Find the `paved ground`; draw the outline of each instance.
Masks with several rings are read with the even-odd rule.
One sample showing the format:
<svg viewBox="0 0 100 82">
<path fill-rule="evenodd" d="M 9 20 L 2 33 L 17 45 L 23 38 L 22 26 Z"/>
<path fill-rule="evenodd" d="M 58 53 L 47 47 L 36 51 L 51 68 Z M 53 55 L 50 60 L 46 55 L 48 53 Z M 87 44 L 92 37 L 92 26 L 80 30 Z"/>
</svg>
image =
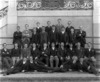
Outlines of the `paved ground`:
<svg viewBox="0 0 100 82">
<path fill-rule="evenodd" d="M 59 73 L 46 73 L 34 72 L 30 72 L 32 73 L 26 72 L 28 73 L 21 73 L 13 74 L 5 76 L 4 77 L 1 73 L 0 75 L 1 81 L 4 82 L 100 82 L 100 76 L 96 76 L 92 74 L 85 73 L 73 72 Z"/>
</svg>

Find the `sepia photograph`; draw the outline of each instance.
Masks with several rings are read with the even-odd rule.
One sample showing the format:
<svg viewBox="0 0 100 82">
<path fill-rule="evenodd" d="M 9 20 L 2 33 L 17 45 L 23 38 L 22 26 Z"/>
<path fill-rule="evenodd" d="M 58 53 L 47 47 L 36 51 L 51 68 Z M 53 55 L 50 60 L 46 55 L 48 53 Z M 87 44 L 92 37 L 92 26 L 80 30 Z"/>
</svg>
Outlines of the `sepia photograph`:
<svg viewBox="0 0 100 82">
<path fill-rule="evenodd" d="M 0 0 L 0 82 L 100 82 L 100 0 Z"/>
</svg>

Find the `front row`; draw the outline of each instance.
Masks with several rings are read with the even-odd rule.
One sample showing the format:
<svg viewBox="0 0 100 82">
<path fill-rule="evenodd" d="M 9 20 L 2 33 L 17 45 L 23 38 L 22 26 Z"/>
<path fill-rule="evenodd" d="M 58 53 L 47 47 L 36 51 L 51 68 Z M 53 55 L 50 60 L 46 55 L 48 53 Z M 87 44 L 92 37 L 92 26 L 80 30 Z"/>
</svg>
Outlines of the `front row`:
<svg viewBox="0 0 100 82">
<path fill-rule="evenodd" d="M 17 64 L 15 61 L 12 67 L 10 63 L 9 64 L 10 58 L 9 52 L 5 52 L 7 51 L 6 46 L 6 44 L 2 45 L 4 46 L 4 49 L 1 50 L 2 57 L 3 63 L 7 64 L 9 66 L 8 70 L 4 73 L 4 75 L 15 74 L 13 73 L 24 72 L 32 71 L 47 72 L 61 72 L 74 71 L 87 72 L 92 73 L 98 75 L 98 70 L 97 72 L 95 61 L 96 63 L 95 54 L 95 50 L 91 47 L 90 43 L 88 44 L 89 48 L 85 49 L 81 48 L 80 43 L 77 43 L 77 47 L 78 48 L 74 49 L 72 44 L 68 45 L 70 46 L 67 50 L 64 46 L 64 43 L 61 43 L 60 47 L 57 50 L 54 43 L 51 44 L 51 48 L 48 48 L 46 43 L 43 44 L 43 48 L 39 51 L 36 47 L 36 44 L 34 43 L 32 44 L 32 48 L 28 48 L 28 46 L 29 45 L 25 44 L 23 49 L 21 51 L 17 48 L 16 43 L 14 49 L 13 48 L 11 53 L 13 54 L 12 59 L 14 60 L 12 61 L 17 60 Z M 21 53 L 20 57 L 19 54 L 19 53 Z"/>
</svg>

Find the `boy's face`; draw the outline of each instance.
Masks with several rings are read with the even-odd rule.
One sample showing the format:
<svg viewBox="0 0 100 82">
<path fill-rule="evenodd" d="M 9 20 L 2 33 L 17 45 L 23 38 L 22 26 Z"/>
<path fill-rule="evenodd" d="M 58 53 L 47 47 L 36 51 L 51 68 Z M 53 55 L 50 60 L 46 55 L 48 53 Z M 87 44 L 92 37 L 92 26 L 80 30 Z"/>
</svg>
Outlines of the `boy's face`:
<svg viewBox="0 0 100 82">
<path fill-rule="evenodd" d="M 71 25 L 71 21 L 70 22 L 69 20 L 68 25 Z"/>
<path fill-rule="evenodd" d="M 79 27 L 80 31 L 82 31 L 82 26 Z"/>
<path fill-rule="evenodd" d="M 33 61 L 33 59 L 34 58 L 30 57 L 30 61 Z"/>
<path fill-rule="evenodd" d="M 51 24 L 50 20 L 49 22 L 48 20 L 47 25 L 50 26 Z"/>
<path fill-rule="evenodd" d="M 27 58 L 23 58 L 23 61 L 26 62 L 27 60 Z"/>
<path fill-rule="evenodd" d="M 36 28 L 33 28 L 33 31 L 36 32 Z"/>
<path fill-rule="evenodd" d="M 27 48 L 29 46 L 26 44 L 24 44 L 24 48 Z"/>
<path fill-rule="evenodd" d="M 65 28 L 62 28 L 62 31 L 65 31 Z"/>
<path fill-rule="evenodd" d="M 42 27 L 42 31 L 44 32 L 45 31 L 45 27 Z"/>
<path fill-rule="evenodd" d="M 70 45 L 71 49 L 73 46 L 71 43 Z"/>
<path fill-rule="evenodd" d="M 77 61 L 78 59 L 75 55 L 73 58 L 73 61 Z"/>
<path fill-rule="evenodd" d="M 80 58 L 80 62 L 83 62 L 83 58 Z"/>
<path fill-rule="evenodd" d="M 18 47 L 18 44 L 16 42 L 15 47 Z"/>
<path fill-rule="evenodd" d="M 20 27 L 18 25 L 17 27 L 17 31 L 20 31 Z"/>
<path fill-rule="evenodd" d="M 77 46 L 80 47 L 82 45 L 79 43 L 77 43 Z"/>
<path fill-rule="evenodd" d="M 74 33 L 74 29 L 71 29 L 71 33 Z"/>
<path fill-rule="evenodd" d="M 7 44 L 3 44 L 3 48 L 7 48 Z"/>
<path fill-rule="evenodd" d="M 64 47 L 64 43 L 61 43 L 61 47 Z"/>
<path fill-rule="evenodd" d="M 54 27 L 53 25 L 52 30 L 55 30 L 55 26 Z"/>
<path fill-rule="evenodd" d="M 29 25 L 27 23 L 25 26 L 25 29 L 28 29 Z"/>
<path fill-rule="evenodd" d="M 38 25 L 36 26 L 40 26 L 40 23 L 39 22 L 35 23 Z"/>
<path fill-rule="evenodd" d="M 61 23 L 61 19 L 58 19 L 58 23 Z"/>
<path fill-rule="evenodd" d="M 88 42 L 88 48 L 91 48 L 92 47 L 90 42 L 89 44 Z"/>
<path fill-rule="evenodd" d="M 36 48 L 36 44 L 34 42 L 33 47 Z"/>
<path fill-rule="evenodd" d="M 46 47 L 47 47 L 47 44 L 45 42 L 43 46 Z"/>
<path fill-rule="evenodd" d="M 55 44 L 53 42 L 51 46 L 54 47 L 55 47 Z"/>
</svg>

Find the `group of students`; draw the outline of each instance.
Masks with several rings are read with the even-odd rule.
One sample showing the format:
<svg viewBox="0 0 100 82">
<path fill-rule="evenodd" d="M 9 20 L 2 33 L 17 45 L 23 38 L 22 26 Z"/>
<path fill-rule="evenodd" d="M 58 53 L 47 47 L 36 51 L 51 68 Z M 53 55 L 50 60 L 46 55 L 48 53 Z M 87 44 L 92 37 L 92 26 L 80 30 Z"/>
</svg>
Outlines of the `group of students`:
<svg viewBox="0 0 100 82">
<path fill-rule="evenodd" d="M 50 72 L 59 72 L 74 71 L 87 72 L 92 73 L 97 75 L 98 73 L 98 71 L 96 69 L 96 65 L 95 50 L 91 47 L 91 43 L 88 43 L 88 47 L 86 50 L 85 46 L 86 42 L 85 38 L 86 36 L 86 32 L 81 29 L 81 26 L 78 32 L 75 32 L 75 30 L 73 26 L 71 26 L 71 22 L 69 20 L 68 25 L 66 29 L 61 23 L 61 19 L 58 19 L 58 24 L 56 25 L 52 25 L 51 27 L 51 22 L 49 21 L 47 22 L 47 26 L 40 27 L 40 23 L 38 22 L 36 23 L 37 25 L 38 26 L 31 31 L 28 28 L 28 24 L 25 25 L 25 29 L 22 33 L 20 30 L 20 29 L 19 25 L 16 32 L 14 32 L 13 39 L 14 48 L 13 48 L 10 53 L 6 46 L 8 45 L 5 42 L 3 45 L 3 49 L 1 50 L 2 62 L 3 63 L 5 63 L 8 69 L 5 73 L 5 75 L 11 74 L 14 73 L 31 71 Z"/>
</svg>

